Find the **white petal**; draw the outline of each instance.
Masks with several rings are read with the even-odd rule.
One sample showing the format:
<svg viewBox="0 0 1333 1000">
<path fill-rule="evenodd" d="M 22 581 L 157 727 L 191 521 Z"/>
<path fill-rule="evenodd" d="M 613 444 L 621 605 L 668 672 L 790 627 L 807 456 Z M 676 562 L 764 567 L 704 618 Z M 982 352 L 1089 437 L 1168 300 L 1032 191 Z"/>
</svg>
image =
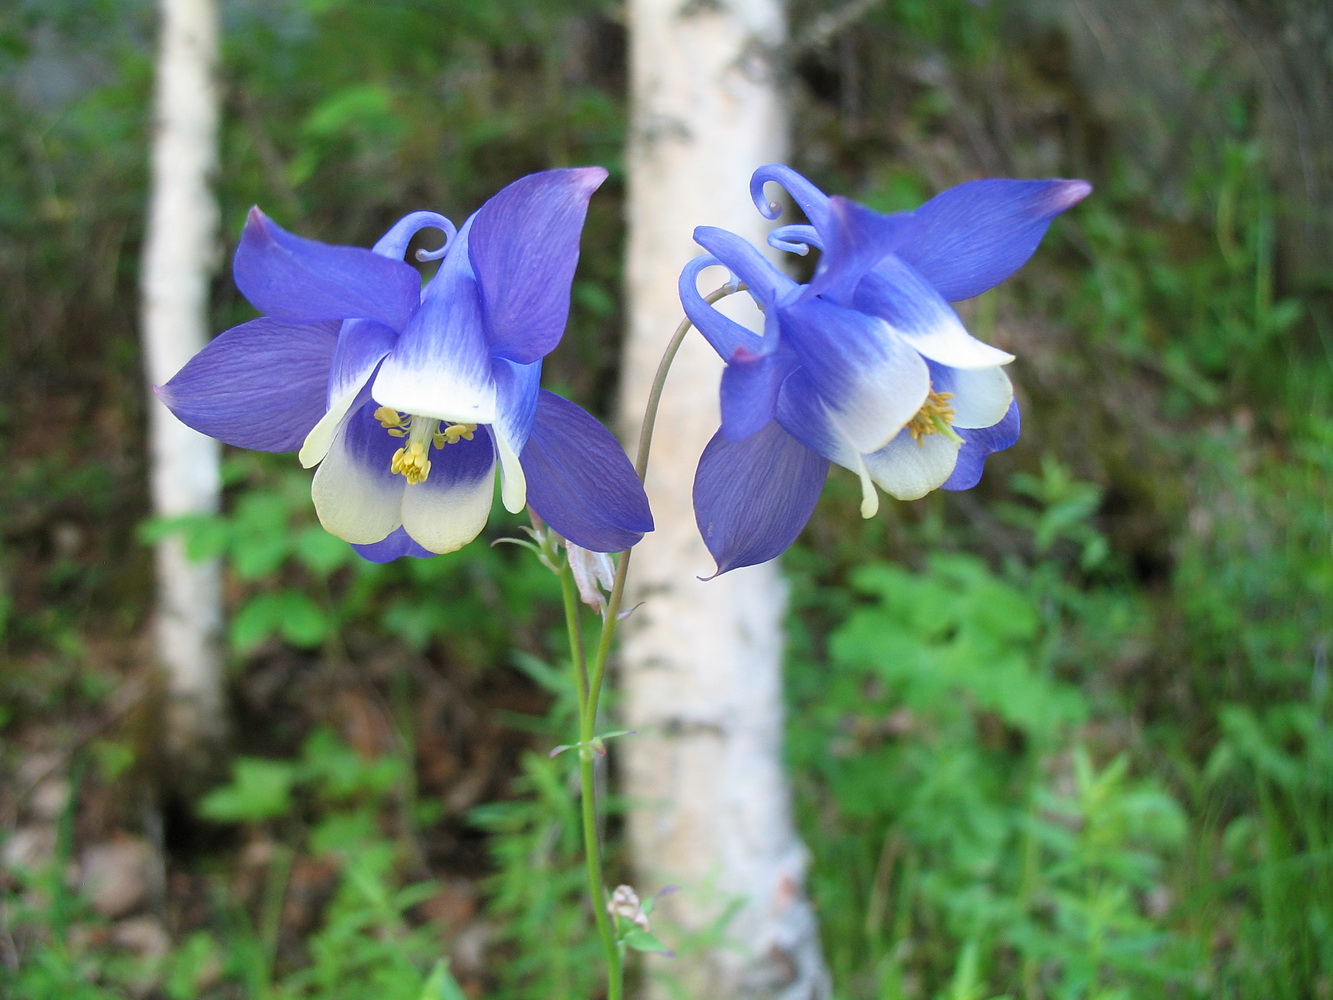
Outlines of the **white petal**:
<svg viewBox="0 0 1333 1000">
<path fill-rule="evenodd" d="M 896 337 L 887 334 L 885 356 L 866 363 L 855 380 L 849 378 L 842 393 L 824 395 L 830 418 L 853 449 L 863 453 L 881 447 L 889 441 L 911 420 L 926 401 L 930 386 L 928 369 L 918 353 Z"/>
<path fill-rule="evenodd" d="M 298 454 L 298 458 L 303 468 L 311 468 L 324 460 L 348 412 L 351 408 L 362 387 L 358 385 L 347 390 L 330 404 L 330 408 L 307 435 Z"/>
<path fill-rule="evenodd" d="M 452 368 L 445 362 L 414 369 L 397 360 L 397 355 L 391 354 L 384 362 L 372 386 L 372 395 L 376 401 L 401 412 L 458 423 L 489 424 L 496 420 L 496 394 L 494 381 L 483 381 L 472 372 Z"/>
<path fill-rule="evenodd" d="M 929 392 L 929 372 L 920 354 L 899 337 L 882 320 L 815 299 L 805 299 L 781 308 L 781 326 L 813 389 L 844 438 L 859 452 L 868 453 L 886 444 L 919 410 Z"/>
<path fill-rule="evenodd" d="M 489 474 L 479 479 L 467 479 L 449 482 L 442 476 L 436 476 L 434 468 L 426 481 L 407 488 L 403 495 L 401 511 L 403 525 L 410 537 L 428 550 L 438 553 L 452 552 L 471 542 L 486 525 L 493 502 L 494 476 Z M 436 466 L 444 460 L 442 456 L 434 459 Z"/>
<path fill-rule="evenodd" d="M 1002 419 L 1007 412 L 1014 395 L 1012 384 L 1002 367 L 975 369 L 956 369 L 951 372 L 951 386 L 946 390 L 954 394 L 948 405 L 955 410 L 953 425 L 961 429 L 990 427 Z M 935 387 L 937 391 L 945 391 L 940 383 Z"/>
<path fill-rule="evenodd" d="M 923 356 L 933 361 L 960 369 L 966 369 L 1006 364 L 1014 360 L 1014 356 L 975 338 L 968 332 L 952 309 L 947 307 L 917 328 L 894 329 Z"/>
<path fill-rule="evenodd" d="M 860 481 L 862 496 L 860 512 L 863 519 L 871 519 L 877 514 L 879 507 L 879 496 L 869 469 L 863 457 L 858 455 L 855 462 L 856 468 L 852 469 L 857 475 Z"/>
<path fill-rule="evenodd" d="M 953 309 L 921 275 L 895 255 L 889 255 L 862 277 L 857 287 L 854 299 L 855 307 L 887 320 L 894 330 L 924 356 L 935 362 L 957 368 L 989 367 L 1013 361 L 1013 356 L 976 339 L 969 334 Z"/>
<path fill-rule="evenodd" d="M 478 290 L 467 264 L 464 235 L 460 234 L 423 294 L 421 305 L 383 362 L 373 384 L 372 393 L 377 402 L 403 412 L 461 423 L 492 424 L 496 414 L 496 387 Z"/>
<path fill-rule="evenodd" d="M 352 413 L 340 426 L 312 481 L 312 496 L 318 517 L 326 530 L 338 537 L 355 544 L 369 544 L 383 540 L 401 524 L 399 508 L 407 480 L 388 471 L 389 455 L 380 453 L 386 446 L 357 447 L 355 421 L 358 414 Z M 391 445 L 393 440 L 382 434 Z"/>
<path fill-rule="evenodd" d="M 400 412 L 450 421 L 456 424 L 494 424 L 496 417 L 496 383 L 479 383 L 474 373 L 457 371 L 446 364 L 434 364 L 427 368 L 410 368 L 396 360 L 394 355 L 389 355 L 381 367 L 371 391 L 375 401 Z"/>
<path fill-rule="evenodd" d="M 944 435 L 937 433 L 924 436 L 919 444 L 905 430 L 885 447 L 863 458 L 872 479 L 887 493 L 899 500 L 919 499 L 937 488 L 948 479 L 957 461 L 960 446 Z"/>
<path fill-rule="evenodd" d="M 524 510 L 526 503 L 526 477 L 518 455 L 514 450 L 502 425 L 496 425 L 491 428 L 499 457 L 502 501 L 506 509 L 511 513 L 518 513 Z"/>
</svg>

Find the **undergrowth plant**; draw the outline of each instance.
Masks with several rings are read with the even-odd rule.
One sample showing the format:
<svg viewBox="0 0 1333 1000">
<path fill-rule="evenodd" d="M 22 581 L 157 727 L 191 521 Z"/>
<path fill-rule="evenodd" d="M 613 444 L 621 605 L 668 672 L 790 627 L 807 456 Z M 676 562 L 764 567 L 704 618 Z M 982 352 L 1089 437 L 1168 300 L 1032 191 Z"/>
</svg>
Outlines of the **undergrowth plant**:
<svg viewBox="0 0 1333 1000">
<path fill-rule="evenodd" d="M 1189 980 L 1179 942 L 1162 933 L 1144 902 L 1160 889 L 1165 866 L 1184 840 L 1184 814 L 1175 799 L 1153 778 L 1130 774 L 1128 756 L 1096 762 L 1076 736 L 1092 709 L 1077 685 L 1053 675 L 1041 655 L 1043 624 L 1033 595 L 996 575 L 974 556 L 935 555 L 918 572 L 883 563 L 860 568 L 851 577 L 858 607 L 828 636 L 828 670 L 801 663 L 793 676 L 792 699 L 805 723 L 790 734 L 790 753 L 801 782 L 807 831 L 828 849 L 817 859 L 813 884 L 825 918 L 831 961 L 849 996 L 907 996 L 1149 997 Z"/>
</svg>

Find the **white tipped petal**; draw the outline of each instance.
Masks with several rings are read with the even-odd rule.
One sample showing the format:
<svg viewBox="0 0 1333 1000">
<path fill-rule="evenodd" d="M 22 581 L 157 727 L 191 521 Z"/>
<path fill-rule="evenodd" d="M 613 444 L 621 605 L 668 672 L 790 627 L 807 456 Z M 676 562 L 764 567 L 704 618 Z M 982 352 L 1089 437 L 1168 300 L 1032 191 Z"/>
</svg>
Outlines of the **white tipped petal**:
<svg viewBox="0 0 1333 1000">
<path fill-rule="evenodd" d="M 298 453 L 298 458 L 303 468 L 311 468 L 325 459 L 345 417 L 355 401 L 361 389 L 359 385 L 346 390 L 342 395 L 332 402 L 329 409 L 307 435 Z"/>
<path fill-rule="evenodd" d="M 935 391 L 947 391 L 954 394 L 948 405 L 956 411 L 952 423 L 958 429 L 990 427 L 1003 418 L 1007 412 L 1014 395 L 1012 384 L 1002 367 L 974 369 L 955 369 L 947 373 L 949 385 L 944 385 L 945 379 L 940 379 Z"/>
<path fill-rule="evenodd" d="M 855 307 L 885 319 L 894 330 L 924 356 L 935 362 L 957 368 L 989 367 L 1010 362 L 1013 356 L 972 337 L 948 302 L 912 268 L 895 255 L 888 255 L 860 279 L 853 297 Z"/>
<path fill-rule="evenodd" d="M 885 447 L 863 458 L 872 480 L 888 494 L 900 500 L 916 500 L 933 491 L 946 481 L 957 463 L 959 445 L 944 435 L 937 433 L 924 436 L 919 444 L 905 430 Z"/>
<path fill-rule="evenodd" d="M 841 435 L 855 450 L 864 454 L 883 446 L 912 418 L 925 401 L 931 384 L 927 364 L 911 346 L 895 335 L 883 320 L 814 299 L 804 299 L 780 308 L 781 327 L 807 377 L 807 381 Z"/>
<path fill-rule="evenodd" d="M 492 424 L 496 417 L 496 387 L 492 372 L 492 359 L 478 291 L 466 263 L 465 234 L 461 234 L 423 294 L 422 303 L 380 367 L 371 391 L 377 402 L 403 412 L 459 423 Z"/>
<path fill-rule="evenodd" d="M 527 491 L 526 476 L 517 454 L 512 447 L 506 435 L 500 427 L 492 427 L 493 437 L 499 457 L 502 501 L 506 509 L 511 513 L 519 513 L 525 509 Z"/>
<path fill-rule="evenodd" d="M 879 505 L 879 497 L 873 480 L 865 462 L 858 456 L 857 469 L 853 470 L 857 474 L 860 481 L 862 496 L 860 512 L 864 520 L 872 518 L 878 513 Z"/>
<path fill-rule="evenodd" d="M 473 372 L 452 368 L 445 362 L 428 365 L 421 363 L 414 367 L 400 361 L 395 354 L 385 360 L 373 384 L 372 393 L 376 401 L 404 413 L 434 418 L 455 423 L 490 424 L 496 420 L 496 392 L 488 372 L 484 381 Z"/>
<path fill-rule="evenodd" d="M 438 456 L 433 459 L 435 467 L 425 482 L 407 488 L 403 494 L 401 511 L 403 525 L 409 536 L 420 545 L 435 553 L 452 552 L 471 542 L 486 525 L 493 502 L 494 479 L 492 474 L 476 479 L 449 481 L 435 474 L 447 456 Z"/>
<path fill-rule="evenodd" d="M 399 506 L 407 480 L 389 471 L 389 462 L 397 444 L 366 414 L 354 411 L 340 426 L 312 481 L 312 498 L 321 523 L 330 533 L 351 543 L 368 544 L 383 540 L 400 525 Z M 374 429 L 363 426 L 368 419 Z"/>
</svg>

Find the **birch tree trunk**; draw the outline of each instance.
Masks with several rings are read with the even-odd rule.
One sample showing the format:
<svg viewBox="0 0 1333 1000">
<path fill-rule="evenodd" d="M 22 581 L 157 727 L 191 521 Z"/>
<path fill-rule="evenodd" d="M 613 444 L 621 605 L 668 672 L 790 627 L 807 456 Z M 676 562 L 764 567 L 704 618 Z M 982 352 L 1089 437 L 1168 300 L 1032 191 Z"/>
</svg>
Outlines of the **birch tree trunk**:
<svg viewBox="0 0 1333 1000">
<path fill-rule="evenodd" d="M 672 884 L 682 890 L 663 899 L 652 920 L 669 941 L 723 926 L 703 947 L 651 965 L 650 995 L 664 998 L 673 977 L 697 1000 L 756 998 L 803 1000 L 828 993 L 813 913 L 804 893 L 806 851 L 795 835 L 781 756 L 782 702 L 780 677 L 784 588 L 773 564 L 736 571 L 706 584 L 698 579 L 714 568 L 693 523 L 691 488 L 698 457 L 718 425 L 719 360 L 696 333 L 677 357 L 661 404 L 647 485 L 658 527 L 635 550 L 630 603 L 645 602 L 624 625 L 620 661 L 624 717 L 638 735 L 615 744 L 631 809 L 628 834 L 641 895 Z M 763 244 L 767 225 L 749 201 L 748 182 L 754 168 L 785 157 L 787 127 L 772 55 L 785 36 L 781 0 L 629 0 L 632 120 L 628 160 L 628 287 L 630 340 L 625 361 L 621 425 L 636 434 L 648 388 L 668 337 L 683 315 L 675 287 L 680 268 L 701 250 L 691 240 L 695 224 L 719 225 Z"/>
<path fill-rule="evenodd" d="M 151 197 L 142 270 L 142 329 L 148 378 L 153 385 L 164 384 L 207 341 L 208 285 L 217 257 L 217 208 L 210 188 L 217 161 L 218 101 L 214 77 L 218 45 L 215 0 L 160 0 L 161 23 L 156 81 Z M 156 654 L 167 679 L 167 745 L 178 763 L 186 762 L 205 744 L 221 737 L 224 728 L 220 647 L 220 574 L 217 562 L 190 562 L 178 535 L 157 544 Z M 150 476 L 155 513 L 167 517 L 216 511 L 220 487 L 218 444 L 181 424 L 164 406 L 152 399 L 149 406 Z"/>
</svg>

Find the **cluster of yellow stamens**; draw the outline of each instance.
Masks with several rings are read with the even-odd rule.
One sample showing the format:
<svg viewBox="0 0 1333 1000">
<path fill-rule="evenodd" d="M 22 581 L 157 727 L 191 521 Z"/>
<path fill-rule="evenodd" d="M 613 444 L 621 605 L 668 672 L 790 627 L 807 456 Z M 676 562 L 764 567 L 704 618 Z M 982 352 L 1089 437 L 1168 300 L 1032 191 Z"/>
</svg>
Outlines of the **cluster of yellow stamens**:
<svg viewBox="0 0 1333 1000">
<path fill-rule="evenodd" d="M 392 437 L 408 437 L 404 447 L 398 449 L 392 457 L 390 466 L 392 474 L 402 474 L 411 486 L 427 480 L 432 466 L 429 456 L 430 446 L 441 449 L 460 440 L 472 440 L 477 424 L 443 423 L 437 419 L 402 414 L 388 406 L 380 406 L 373 415 Z"/>
<path fill-rule="evenodd" d="M 409 485 L 414 485 L 424 481 L 428 477 L 432 464 L 427 456 L 426 448 L 419 442 L 410 442 L 406 447 L 398 449 L 392 457 L 390 469 L 392 473 L 401 474 L 406 478 Z"/>
<path fill-rule="evenodd" d="M 908 432 L 920 447 L 924 447 L 924 437 L 939 432 L 960 445 L 964 442 L 951 426 L 955 415 L 955 410 L 947 404 L 953 397 L 952 393 L 931 390 L 919 411 L 907 424 Z"/>
</svg>

